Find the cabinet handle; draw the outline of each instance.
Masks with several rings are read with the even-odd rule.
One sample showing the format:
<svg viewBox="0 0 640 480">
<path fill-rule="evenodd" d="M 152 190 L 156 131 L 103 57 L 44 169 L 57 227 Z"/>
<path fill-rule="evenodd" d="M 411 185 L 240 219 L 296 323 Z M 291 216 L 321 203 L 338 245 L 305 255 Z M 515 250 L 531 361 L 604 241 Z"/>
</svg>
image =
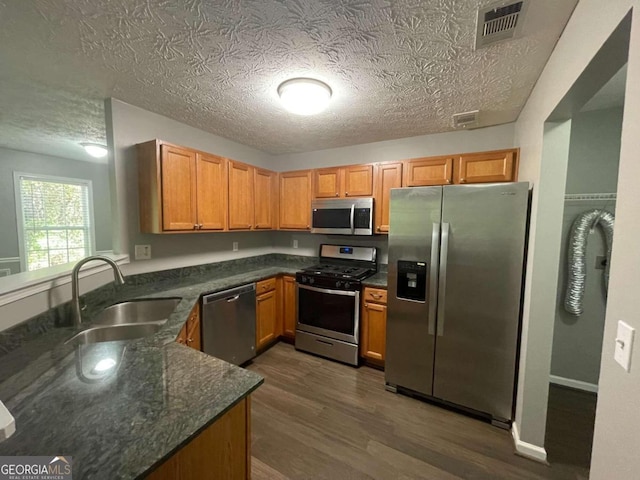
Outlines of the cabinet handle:
<svg viewBox="0 0 640 480">
<path fill-rule="evenodd" d="M 339 195 L 338 191 L 337 193 L 336 191 L 335 196 L 338 197 Z"/>
<path fill-rule="evenodd" d="M 194 223 L 193 228 L 195 231 L 198 227 L 198 225 L 196 224 L 195 225 Z"/>
<path fill-rule="evenodd" d="M 187 341 L 188 345 L 189 344 L 193 342 L 193 339 L 192 338 L 188 338 Z"/>
<path fill-rule="evenodd" d="M 248 228 L 252 228 L 252 225 L 250 224 L 249 223 Z"/>
<path fill-rule="evenodd" d="M 380 227 L 378 225 L 377 230 L 378 231 L 380 231 Z"/>
<path fill-rule="evenodd" d="M 371 292 L 371 296 L 375 298 L 381 298 L 382 296 L 383 295 L 372 293 Z"/>
<path fill-rule="evenodd" d="M 347 192 L 345 192 L 345 196 L 349 196 L 349 193 Z"/>
<path fill-rule="evenodd" d="M 310 225 L 307 225 L 306 228 L 309 229 L 310 227 Z"/>
<path fill-rule="evenodd" d="M 451 180 L 450 179 L 446 179 L 446 183 L 449 184 L 451 183 Z"/>
<path fill-rule="evenodd" d="M 460 181 L 460 183 L 466 183 L 466 180 L 463 178 L 461 178 Z"/>
</svg>

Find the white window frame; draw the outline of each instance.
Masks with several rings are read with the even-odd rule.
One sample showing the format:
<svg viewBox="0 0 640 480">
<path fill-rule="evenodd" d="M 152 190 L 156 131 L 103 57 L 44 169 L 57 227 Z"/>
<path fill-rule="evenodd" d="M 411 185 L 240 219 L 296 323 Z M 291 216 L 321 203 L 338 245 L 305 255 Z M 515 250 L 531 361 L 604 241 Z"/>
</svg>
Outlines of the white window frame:
<svg viewBox="0 0 640 480">
<path fill-rule="evenodd" d="M 16 209 L 16 219 L 18 234 L 20 264 L 21 272 L 27 272 L 26 246 L 24 242 L 25 238 L 24 223 L 20 182 L 21 178 L 27 178 L 33 180 L 38 181 L 76 185 L 87 187 L 88 191 L 88 202 L 89 226 L 88 232 L 90 237 L 88 242 L 90 256 L 96 252 L 95 231 L 95 221 L 93 199 L 92 181 L 86 179 L 67 177 L 62 177 L 22 172 L 14 172 L 14 186 Z"/>
</svg>

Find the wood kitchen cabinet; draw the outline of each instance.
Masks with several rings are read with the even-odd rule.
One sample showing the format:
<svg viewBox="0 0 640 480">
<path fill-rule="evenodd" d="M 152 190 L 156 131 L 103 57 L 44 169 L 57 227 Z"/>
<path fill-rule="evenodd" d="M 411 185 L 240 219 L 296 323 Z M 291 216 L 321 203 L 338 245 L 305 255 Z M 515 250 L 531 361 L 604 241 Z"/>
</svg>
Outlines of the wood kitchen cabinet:
<svg viewBox="0 0 640 480">
<path fill-rule="evenodd" d="M 297 319 L 297 294 L 295 277 L 291 276 L 282 276 L 283 285 L 282 292 L 283 302 L 282 300 L 283 334 L 284 337 L 291 340 L 295 338 L 296 325 Z"/>
<path fill-rule="evenodd" d="M 277 225 L 276 217 L 277 213 L 277 173 L 259 168 L 254 168 L 254 229 L 259 230 L 275 229 Z"/>
<path fill-rule="evenodd" d="M 360 356 L 370 363 L 379 366 L 384 366 L 386 344 L 387 296 L 387 291 L 383 289 L 365 287 L 363 295 L 361 321 Z"/>
<path fill-rule="evenodd" d="M 500 182 L 509 182 L 517 180 L 518 163 L 518 149 L 505 150 L 465 154 L 458 157 L 454 169 L 454 183 L 459 184 Z"/>
<path fill-rule="evenodd" d="M 444 185 L 452 183 L 452 176 L 454 157 L 450 156 L 443 156 L 441 157 L 429 157 L 406 160 L 403 167 L 403 186 L 408 187 Z"/>
<path fill-rule="evenodd" d="M 302 171 L 284 172 L 279 174 L 279 228 L 287 230 L 309 230 L 311 225 L 311 197 L 312 177 L 311 170 L 306 170 Z"/>
<path fill-rule="evenodd" d="M 155 140 L 137 145 L 139 193 L 140 227 L 142 233 L 165 233 L 181 231 L 226 230 L 227 166 L 226 159 L 159 141 Z"/>
<path fill-rule="evenodd" d="M 398 188 L 402 186 L 402 178 L 403 166 L 402 162 L 389 162 L 376 165 L 375 182 L 375 203 L 374 207 L 375 215 L 375 233 L 389 233 L 390 190 L 393 188 Z"/>
<path fill-rule="evenodd" d="M 256 282 L 256 349 L 259 350 L 277 340 L 278 334 L 278 298 L 276 286 L 276 277 Z"/>
<path fill-rule="evenodd" d="M 254 219 L 254 167 L 237 161 L 229 160 L 228 170 L 229 198 L 228 204 L 229 212 L 228 226 L 229 230 L 248 230 L 253 227 Z"/>
<path fill-rule="evenodd" d="M 356 197 L 365 197 L 373 195 L 373 165 L 354 165 L 350 166 L 318 169 L 314 170 L 314 198 L 333 198 Z"/>
<path fill-rule="evenodd" d="M 176 339 L 177 342 L 200 351 L 202 350 L 200 308 L 200 303 L 198 302 L 193 309 Z"/>
<path fill-rule="evenodd" d="M 251 433 L 251 419 L 250 396 L 242 400 L 212 424 L 207 427 L 144 478 L 151 480 L 185 480 L 208 479 L 226 479 L 243 480 L 251 478 L 251 457 L 250 453 Z"/>
</svg>

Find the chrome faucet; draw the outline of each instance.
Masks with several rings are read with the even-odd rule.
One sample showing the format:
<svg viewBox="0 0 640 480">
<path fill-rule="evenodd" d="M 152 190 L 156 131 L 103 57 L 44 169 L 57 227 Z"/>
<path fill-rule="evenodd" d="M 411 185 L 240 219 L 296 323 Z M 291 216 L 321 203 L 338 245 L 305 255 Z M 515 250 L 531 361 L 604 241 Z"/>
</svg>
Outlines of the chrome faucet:
<svg viewBox="0 0 640 480">
<path fill-rule="evenodd" d="M 72 287 L 72 313 L 74 326 L 80 326 L 82 321 L 81 310 L 79 296 L 79 273 L 82 266 L 91 261 L 102 261 L 108 264 L 112 267 L 114 274 L 114 281 L 117 286 L 126 283 L 119 267 L 115 261 L 105 256 L 96 255 L 83 258 L 74 266 L 71 277 Z"/>
</svg>

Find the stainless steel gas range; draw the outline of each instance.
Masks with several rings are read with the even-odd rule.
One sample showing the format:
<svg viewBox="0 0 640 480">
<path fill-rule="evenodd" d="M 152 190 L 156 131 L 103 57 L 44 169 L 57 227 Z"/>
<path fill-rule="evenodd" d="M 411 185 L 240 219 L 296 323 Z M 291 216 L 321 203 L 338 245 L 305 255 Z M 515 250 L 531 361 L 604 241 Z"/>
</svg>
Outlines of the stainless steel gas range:
<svg viewBox="0 0 640 480">
<path fill-rule="evenodd" d="M 363 247 L 324 244 L 320 246 L 320 263 L 296 273 L 298 303 L 297 323 L 295 348 L 353 365 L 358 365 L 360 297 L 362 286 L 361 281 L 377 272 L 377 249 L 373 247 Z"/>
</svg>

